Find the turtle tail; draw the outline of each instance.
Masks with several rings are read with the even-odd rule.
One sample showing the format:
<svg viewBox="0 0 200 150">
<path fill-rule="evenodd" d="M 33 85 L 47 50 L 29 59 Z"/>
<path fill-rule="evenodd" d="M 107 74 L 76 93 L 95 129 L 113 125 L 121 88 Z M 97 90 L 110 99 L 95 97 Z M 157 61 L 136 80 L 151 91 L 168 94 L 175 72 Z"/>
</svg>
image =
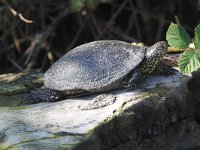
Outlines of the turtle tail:
<svg viewBox="0 0 200 150">
<path fill-rule="evenodd" d="M 63 97 L 64 99 L 64 95 L 63 92 L 49 89 L 37 89 L 32 91 L 31 91 L 29 95 L 28 94 L 28 98 L 29 102 L 33 103 L 48 102 L 55 102 L 62 99 Z"/>
</svg>

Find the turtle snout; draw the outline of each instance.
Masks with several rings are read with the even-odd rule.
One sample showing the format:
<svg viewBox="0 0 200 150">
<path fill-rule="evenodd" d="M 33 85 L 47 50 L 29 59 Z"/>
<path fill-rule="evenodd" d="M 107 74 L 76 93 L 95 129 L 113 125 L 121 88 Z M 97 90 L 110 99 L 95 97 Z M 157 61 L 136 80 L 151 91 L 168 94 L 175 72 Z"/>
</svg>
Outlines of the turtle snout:
<svg viewBox="0 0 200 150">
<path fill-rule="evenodd" d="M 167 49 L 168 45 L 166 41 L 162 41 L 160 42 L 159 43 L 159 44 L 162 50 L 166 52 L 167 52 Z"/>
<path fill-rule="evenodd" d="M 165 53 L 166 55 L 168 44 L 167 46 L 167 42 L 163 41 L 159 42 L 155 43 L 157 44 L 153 44 L 155 45 L 155 49 L 154 53 L 156 56 L 160 58 L 164 57 Z"/>
<path fill-rule="evenodd" d="M 152 59 L 153 59 L 157 60 L 163 58 L 167 51 L 167 43 L 165 41 L 161 41 L 159 42 L 158 42 L 153 45 L 147 49 L 147 58 Z"/>
</svg>

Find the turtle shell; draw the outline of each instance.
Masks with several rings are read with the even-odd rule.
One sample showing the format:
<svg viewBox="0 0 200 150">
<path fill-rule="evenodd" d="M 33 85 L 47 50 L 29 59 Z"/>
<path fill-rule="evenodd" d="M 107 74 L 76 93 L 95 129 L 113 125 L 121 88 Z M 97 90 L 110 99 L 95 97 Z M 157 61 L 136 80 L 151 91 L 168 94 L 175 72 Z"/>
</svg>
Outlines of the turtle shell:
<svg viewBox="0 0 200 150">
<path fill-rule="evenodd" d="M 67 53 L 63 56 L 50 67 L 47 71 L 44 76 L 44 83 L 46 87 L 52 89 L 61 91 L 68 90 L 84 90 L 88 91 L 98 89 L 102 89 L 110 85 L 118 80 L 123 78 L 129 73 L 137 67 L 144 58 L 146 52 L 146 48 L 134 46 L 128 43 L 120 41 L 112 40 L 104 40 L 100 41 L 96 41 L 81 45 L 73 49 Z"/>
</svg>

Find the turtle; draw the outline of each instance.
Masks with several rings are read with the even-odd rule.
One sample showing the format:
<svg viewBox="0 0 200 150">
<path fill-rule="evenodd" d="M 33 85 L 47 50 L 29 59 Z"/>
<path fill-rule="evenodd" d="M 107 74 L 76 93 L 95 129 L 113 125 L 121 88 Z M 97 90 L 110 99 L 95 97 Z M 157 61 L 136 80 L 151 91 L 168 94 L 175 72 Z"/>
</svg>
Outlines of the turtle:
<svg viewBox="0 0 200 150">
<path fill-rule="evenodd" d="M 126 42 L 115 40 L 100 40 L 81 45 L 71 50 L 59 59 L 48 69 L 44 75 L 44 85 L 42 88 L 31 91 L 29 95 L 29 100 L 34 103 L 43 102 L 54 102 L 62 99 L 65 97 L 72 95 L 78 95 L 95 93 L 104 92 L 116 89 L 124 88 L 129 89 L 135 89 L 140 80 L 144 78 L 148 75 L 155 72 L 161 74 L 165 75 L 169 75 L 175 72 L 173 68 L 163 63 L 162 59 L 166 53 L 167 47 L 167 43 L 164 41 L 160 41 L 149 47 L 141 46 L 143 47 L 135 46 Z"/>
</svg>

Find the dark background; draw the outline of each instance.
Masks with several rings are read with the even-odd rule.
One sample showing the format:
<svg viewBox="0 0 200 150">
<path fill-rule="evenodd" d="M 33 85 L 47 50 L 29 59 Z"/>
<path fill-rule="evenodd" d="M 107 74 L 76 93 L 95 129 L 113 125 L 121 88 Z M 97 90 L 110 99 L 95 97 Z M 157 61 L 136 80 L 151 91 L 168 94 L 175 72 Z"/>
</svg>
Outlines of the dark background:
<svg viewBox="0 0 200 150">
<path fill-rule="evenodd" d="M 0 73 L 28 71 L 35 69 L 42 71 L 45 71 L 56 60 L 68 51 L 74 47 L 81 44 L 96 40 L 105 39 L 115 39 L 130 42 L 142 42 L 147 45 L 151 45 L 157 41 L 165 40 L 166 31 L 171 22 L 177 23 L 183 26 L 190 34 L 193 38 L 193 28 L 199 23 L 200 17 L 200 2 L 197 0 L 135 0 L 87 0 L 89 1 L 93 1 L 94 6 L 90 7 L 86 4 L 78 10 L 73 10 L 72 5 L 73 1 L 82 1 L 80 0 L 29 0 L 0 0 Z"/>
</svg>

